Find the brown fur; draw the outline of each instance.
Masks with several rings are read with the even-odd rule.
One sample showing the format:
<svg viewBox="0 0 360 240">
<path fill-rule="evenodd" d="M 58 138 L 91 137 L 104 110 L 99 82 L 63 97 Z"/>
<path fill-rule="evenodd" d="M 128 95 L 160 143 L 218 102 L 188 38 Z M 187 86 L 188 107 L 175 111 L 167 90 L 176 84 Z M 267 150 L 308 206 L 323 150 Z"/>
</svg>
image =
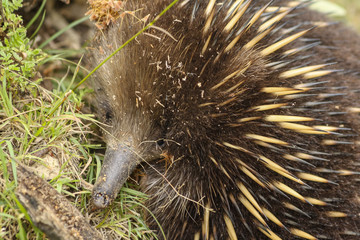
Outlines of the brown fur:
<svg viewBox="0 0 360 240">
<path fill-rule="evenodd" d="M 222 53 L 241 28 L 268 0 L 254 0 L 237 24 L 228 32 L 222 31 L 232 17 L 226 20 L 226 14 L 233 1 L 224 1 L 214 6 L 214 18 L 208 32 L 202 32 L 209 16 L 204 13 L 209 1 L 191 0 L 182 6 L 181 1 L 154 24 L 165 31 L 152 28 L 132 42 L 110 60 L 97 72 L 93 82 L 97 95 L 99 114 L 111 127 L 107 128 L 106 143 L 111 146 L 125 141 L 137 153 L 147 176 L 142 180 L 141 187 L 151 197 L 147 204 L 159 222 L 168 239 L 193 239 L 195 235 L 203 239 L 227 239 L 231 230 L 225 219 L 230 219 L 238 239 L 269 239 L 258 229 L 269 229 L 283 239 L 295 239 L 290 229 L 299 229 L 319 239 L 359 239 L 360 235 L 359 126 L 360 122 L 359 113 L 351 112 L 351 107 L 360 107 L 359 81 L 360 57 L 360 37 L 340 24 L 314 28 L 303 36 L 268 56 L 261 55 L 261 50 L 272 44 L 293 34 L 311 28 L 314 21 L 328 21 L 325 17 L 307 9 L 303 4 L 297 7 L 278 23 L 271 33 L 252 48 L 244 50 L 243 46 L 256 36 L 262 17 L 251 27 L 228 53 Z M 91 58 L 94 65 L 98 63 L 144 26 L 140 19 L 148 15 L 151 20 L 172 1 L 131 0 L 126 3 L 125 10 L 139 10 L 136 17 L 128 15 L 99 37 Z M 313 117 L 315 121 L 294 123 L 308 126 L 323 125 L 341 127 L 337 132 L 324 135 L 301 133 L 279 126 L 279 123 L 265 120 L 268 115 L 287 115 Z M 241 202 L 239 183 L 243 184 L 260 205 L 273 213 L 286 227 L 279 227 L 258 211 L 267 224 L 262 224 Z M 290 69 L 326 63 L 335 63 L 320 69 L 339 70 L 323 77 L 304 79 L 302 75 L 285 79 L 281 78 L 280 74 Z M 304 180 L 305 184 L 301 185 L 270 169 L 260 157 L 264 156 L 296 176 L 300 172 L 310 173 L 327 179 L 334 183 L 320 183 Z M 264 92 L 265 87 L 290 87 L 311 82 L 319 84 L 310 86 L 311 90 L 299 94 L 309 94 L 290 99 Z M 274 181 L 282 182 L 303 196 L 315 198 L 326 202 L 326 206 L 311 205 L 281 191 L 274 185 Z M 301 159 L 309 163 L 287 160 L 284 155 L 289 154 L 294 156 L 299 152 L 318 157 L 317 159 Z M 285 102 L 286 106 L 264 111 L 255 111 L 252 107 Z M 216 89 L 211 89 L 230 74 L 248 66 L 245 72 L 234 77 Z M 287 143 L 283 144 L 254 140 L 249 133 L 277 139 Z M 284 51 L 309 44 L 318 43 L 293 55 L 283 56 Z M 325 216 L 328 211 L 346 212 L 347 217 L 336 218 Z M 263 185 L 256 184 L 241 168 L 251 171 Z M 349 144 L 323 145 L 323 139 L 342 141 Z M 150 216 L 147 223 L 163 238 L 156 223 Z M 283 60 L 285 65 L 273 69 L 269 64 Z M 286 6 L 288 1 L 275 1 L 269 6 Z M 210 33 L 212 37 L 208 47 L 203 54 L 202 49 Z M 255 120 L 243 122 L 238 119 L 258 116 Z M 345 169 L 354 173 L 342 176 L 339 171 Z M 155 143 L 161 138 L 166 142 L 160 147 Z M 286 203 L 296 206 L 299 210 L 290 209 Z M 284 30 L 299 26 L 288 34 Z M 206 209 L 210 209 L 208 223 L 206 219 Z M 340 94 L 328 96 L 323 95 L 329 93 Z"/>
</svg>

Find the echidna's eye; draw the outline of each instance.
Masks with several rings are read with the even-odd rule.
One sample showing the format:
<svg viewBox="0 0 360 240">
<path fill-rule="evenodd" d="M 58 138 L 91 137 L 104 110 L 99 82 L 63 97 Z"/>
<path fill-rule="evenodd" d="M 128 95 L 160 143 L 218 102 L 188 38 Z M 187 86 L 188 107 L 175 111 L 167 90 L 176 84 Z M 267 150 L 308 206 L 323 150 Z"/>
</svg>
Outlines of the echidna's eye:
<svg viewBox="0 0 360 240">
<path fill-rule="evenodd" d="M 105 122 L 108 124 L 110 124 L 112 120 L 112 116 L 113 117 L 111 112 L 109 111 L 107 111 L 105 115 Z"/>
<path fill-rule="evenodd" d="M 165 141 L 162 139 L 160 139 L 156 141 L 157 146 L 161 148 L 165 146 Z"/>
</svg>

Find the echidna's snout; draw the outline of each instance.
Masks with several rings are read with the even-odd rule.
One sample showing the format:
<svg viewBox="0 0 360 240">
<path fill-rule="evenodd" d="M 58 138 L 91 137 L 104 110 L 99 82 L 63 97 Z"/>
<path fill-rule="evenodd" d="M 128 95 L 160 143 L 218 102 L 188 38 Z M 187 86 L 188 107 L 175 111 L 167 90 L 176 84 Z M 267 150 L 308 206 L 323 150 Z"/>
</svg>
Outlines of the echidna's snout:
<svg viewBox="0 0 360 240">
<path fill-rule="evenodd" d="M 119 144 L 114 148 L 109 145 L 106 151 L 104 160 L 102 168 L 99 176 L 95 184 L 92 195 L 93 201 L 93 205 L 97 208 L 105 208 L 109 206 L 115 198 L 120 190 L 122 186 L 137 165 L 138 163 L 136 154 L 127 146 L 122 144 Z"/>
</svg>

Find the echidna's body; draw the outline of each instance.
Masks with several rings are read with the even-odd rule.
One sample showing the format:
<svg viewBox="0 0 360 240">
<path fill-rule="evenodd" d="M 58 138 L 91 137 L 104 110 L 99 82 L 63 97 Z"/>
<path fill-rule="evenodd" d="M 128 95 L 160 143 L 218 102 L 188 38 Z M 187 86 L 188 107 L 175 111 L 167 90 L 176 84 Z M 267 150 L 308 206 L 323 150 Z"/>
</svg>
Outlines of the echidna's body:
<svg viewBox="0 0 360 240">
<path fill-rule="evenodd" d="M 328 24 L 323 17 L 307 9 L 298 2 L 259 0 L 248 1 L 182 0 L 157 21 L 155 25 L 121 51 L 98 71 L 94 84 L 98 99 L 100 113 L 110 126 L 106 138 L 108 147 L 101 176 L 94 189 L 94 204 L 99 207 L 106 207 L 116 195 L 121 186 L 139 161 L 147 173 L 141 184 L 144 191 L 152 197 L 147 204 L 161 225 L 167 239 L 339 239 L 360 239 L 359 123 L 360 95 L 359 91 L 360 39 L 353 33 L 342 26 Z M 126 2 L 124 10 L 134 10 L 136 16 L 128 14 L 104 34 L 99 41 L 101 48 L 94 50 L 93 63 L 98 63 L 145 25 L 140 19 L 152 19 L 172 1 L 131 0 Z M 149 216 L 148 221 L 152 229 L 159 230 L 157 223 Z"/>
</svg>

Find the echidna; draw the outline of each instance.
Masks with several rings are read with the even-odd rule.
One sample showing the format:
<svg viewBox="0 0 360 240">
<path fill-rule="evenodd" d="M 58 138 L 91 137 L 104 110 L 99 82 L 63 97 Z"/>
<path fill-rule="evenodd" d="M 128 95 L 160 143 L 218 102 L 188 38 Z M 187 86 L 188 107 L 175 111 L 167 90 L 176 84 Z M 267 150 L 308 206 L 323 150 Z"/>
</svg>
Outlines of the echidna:
<svg viewBox="0 0 360 240">
<path fill-rule="evenodd" d="M 176 239 L 360 239 L 360 163 L 359 159 L 360 105 L 360 38 L 341 24 L 330 23 L 325 17 L 308 9 L 305 1 L 259 0 L 181 0 L 144 33 L 138 37 L 98 70 L 93 82 L 97 97 L 99 115 L 107 125 L 105 136 L 107 147 L 103 168 L 93 191 L 93 199 L 95 207 L 104 208 L 110 204 L 129 175 L 139 164 L 147 176 L 141 180 L 141 187 L 150 197 L 147 205 L 155 216 L 147 219 L 149 226 L 158 233 L 159 238 Z M 132 11 L 100 35 L 91 58 L 94 66 L 142 28 L 148 19 L 154 19 L 172 0 L 130 0 L 125 2 L 124 9 Z"/>
</svg>

